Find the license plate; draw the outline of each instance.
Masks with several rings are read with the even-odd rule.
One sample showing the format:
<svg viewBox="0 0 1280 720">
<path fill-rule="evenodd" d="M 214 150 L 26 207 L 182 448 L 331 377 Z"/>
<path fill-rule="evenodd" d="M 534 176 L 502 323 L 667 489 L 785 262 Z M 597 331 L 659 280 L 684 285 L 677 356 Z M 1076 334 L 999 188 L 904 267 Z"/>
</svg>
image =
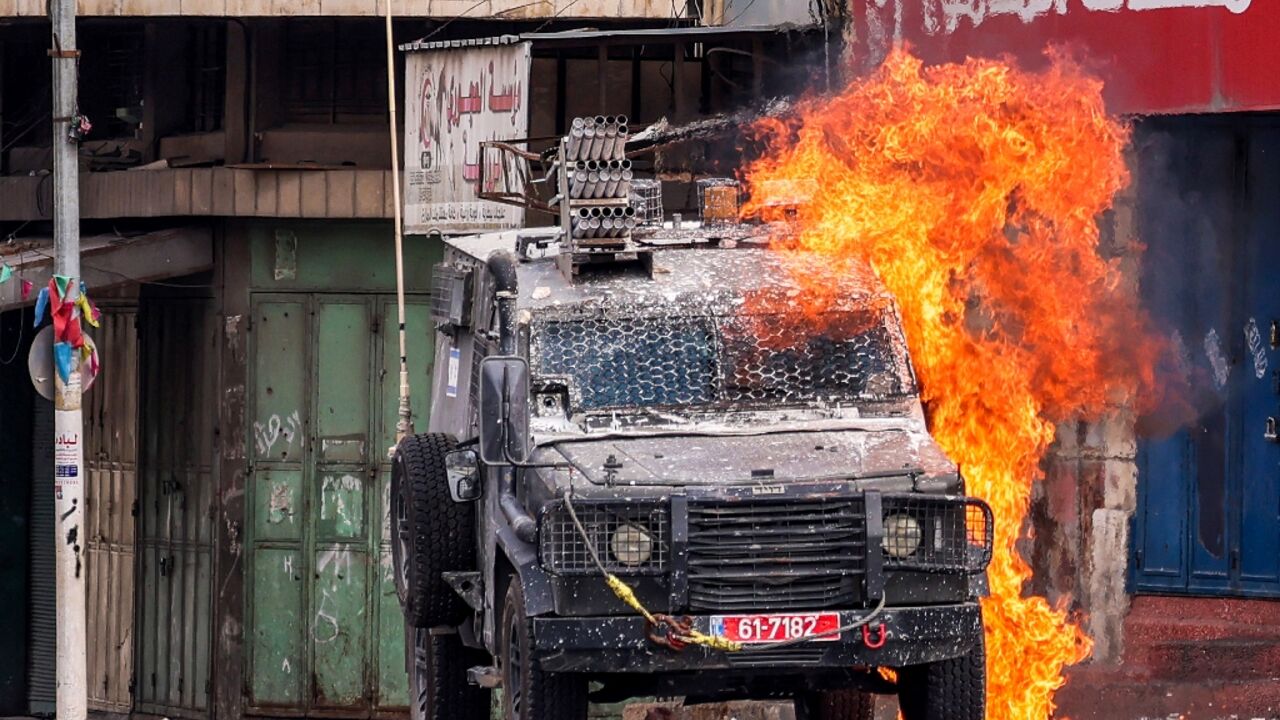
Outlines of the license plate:
<svg viewBox="0 0 1280 720">
<path fill-rule="evenodd" d="M 839 640 L 839 633 L 832 632 L 840 627 L 839 615 L 835 613 L 800 613 L 792 614 L 737 615 L 712 616 L 711 629 L 713 633 L 743 644 L 779 642 L 797 639 L 827 633 L 831 633 L 815 639 L 814 641 L 833 642 Z"/>
</svg>

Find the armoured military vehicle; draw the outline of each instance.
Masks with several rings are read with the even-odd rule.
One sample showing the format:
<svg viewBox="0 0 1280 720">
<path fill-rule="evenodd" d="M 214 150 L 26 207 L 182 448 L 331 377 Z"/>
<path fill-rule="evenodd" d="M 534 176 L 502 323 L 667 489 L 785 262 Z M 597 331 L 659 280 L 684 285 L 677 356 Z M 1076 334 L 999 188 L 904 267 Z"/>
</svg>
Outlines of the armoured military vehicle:
<svg viewBox="0 0 1280 720">
<path fill-rule="evenodd" d="M 769 249 L 771 229 L 730 224 L 715 228 L 670 222 L 639 232 L 603 263 L 587 263 L 565 227 L 505 232 L 446 240 L 444 260 L 434 271 L 435 365 L 428 433 L 407 437 L 396 450 L 391 493 L 394 570 L 406 621 L 413 720 L 489 718 L 491 703 L 514 720 L 572 720 L 586 717 L 588 702 L 681 695 L 687 703 L 740 698 L 794 699 L 799 718 L 869 719 L 875 693 L 897 694 L 906 720 L 983 719 L 985 677 L 981 605 L 992 544 L 991 509 L 966 493 L 962 475 L 929 435 L 894 300 L 868 269 Z M 815 286 L 827 288 L 819 301 L 806 296 Z"/>
</svg>

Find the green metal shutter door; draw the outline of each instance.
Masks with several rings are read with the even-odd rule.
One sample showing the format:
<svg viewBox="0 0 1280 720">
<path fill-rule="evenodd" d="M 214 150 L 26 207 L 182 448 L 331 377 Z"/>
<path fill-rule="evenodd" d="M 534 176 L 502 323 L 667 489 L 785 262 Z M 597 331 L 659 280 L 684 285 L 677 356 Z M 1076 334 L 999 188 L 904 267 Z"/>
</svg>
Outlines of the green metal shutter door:
<svg viewBox="0 0 1280 720">
<path fill-rule="evenodd" d="M 309 570 L 303 556 L 303 527 L 306 520 L 303 492 L 304 447 L 309 435 L 310 412 L 306 401 L 307 355 L 307 308 L 304 297 L 293 300 L 275 300 L 254 304 L 252 336 L 253 403 L 250 418 L 252 474 L 249 484 L 252 500 L 249 507 L 249 577 L 247 619 L 250 626 L 246 667 L 249 705 L 254 708 L 303 708 L 309 668 L 302 638 L 305 630 L 303 580 Z"/>
<path fill-rule="evenodd" d="M 366 707 L 369 630 L 371 614 L 368 610 L 370 563 L 367 501 L 372 484 L 370 435 L 372 384 L 371 306 L 365 299 L 322 298 L 315 300 L 314 337 L 314 441 L 310 447 L 313 495 L 311 512 L 313 585 L 311 599 L 312 707 L 330 709 Z"/>
<path fill-rule="evenodd" d="M 136 306 L 104 306 L 100 327 L 92 330 L 106 372 L 84 396 L 85 452 L 85 580 L 87 596 L 88 708 L 114 712 L 127 712 L 132 709 L 131 680 L 133 672 L 134 602 L 134 505 L 137 487 L 136 481 L 138 397 Z"/>
<path fill-rule="evenodd" d="M 380 710 L 403 709 L 407 703 L 407 679 L 403 666 L 403 625 L 391 578 L 386 494 L 389 471 L 386 450 L 394 441 L 398 387 L 398 352 L 395 303 L 385 296 L 295 295 L 260 295 L 254 303 L 252 445 L 249 608 L 250 661 L 246 669 L 250 711 L 319 711 L 332 716 L 363 717 Z M 426 304 L 419 300 L 409 305 L 410 325 L 420 331 L 410 335 L 411 376 L 418 427 L 424 427 L 429 395 L 432 334 Z"/>
<path fill-rule="evenodd" d="M 136 709 L 145 713 L 175 717 L 198 718 L 208 716 L 211 636 L 213 505 L 212 457 L 217 405 L 216 317 L 211 299 L 157 297 L 144 299 L 141 313 L 143 398 L 139 514 L 140 583 L 138 597 Z"/>
</svg>

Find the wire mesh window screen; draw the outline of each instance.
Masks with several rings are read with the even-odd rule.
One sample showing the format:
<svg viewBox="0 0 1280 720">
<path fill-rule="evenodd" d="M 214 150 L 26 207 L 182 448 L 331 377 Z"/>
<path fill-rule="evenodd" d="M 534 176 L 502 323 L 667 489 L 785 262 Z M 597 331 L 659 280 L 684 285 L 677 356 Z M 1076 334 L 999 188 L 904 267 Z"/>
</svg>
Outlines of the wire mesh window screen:
<svg viewBox="0 0 1280 720">
<path fill-rule="evenodd" d="M 884 534 L 883 545 L 885 566 L 891 568 L 979 572 L 989 563 L 993 544 L 993 527 L 990 507 L 974 499 L 919 496 L 886 496 L 883 501 L 884 515 Z"/>
<path fill-rule="evenodd" d="M 657 506 L 604 504 L 574 502 L 575 510 L 608 572 L 645 575 L 664 572 L 669 558 L 669 523 L 666 508 Z M 598 572 L 585 543 L 564 506 L 557 504 L 542 514 L 540 536 L 541 564 L 549 571 L 560 574 L 589 574 Z"/>
<path fill-rule="evenodd" d="M 533 354 L 539 374 L 568 377 L 584 408 L 705 404 L 714 401 L 719 366 L 713 320 L 702 317 L 669 317 L 638 320 L 617 318 L 543 322 L 532 334 Z"/>
<path fill-rule="evenodd" d="M 627 407 L 739 404 L 828 401 L 904 396 L 912 390 L 910 376 L 894 349 L 893 338 L 880 313 L 830 313 L 819 321 L 797 313 L 768 315 L 617 318 L 534 321 L 531 352 L 535 374 L 567 378 L 580 409 Z"/>
<path fill-rule="evenodd" d="M 895 359 L 889 334 L 883 323 L 867 318 L 856 321 L 857 314 L 830 313 L 831 322 L 825 325 L 799 315 L 767 315 L 726 317 L 720 322 L 725 371 L 723 387 L 725 399 L 736 402 L 806 400 L 900 396 L 907 389 L 903 373 Z"/>
</svg>

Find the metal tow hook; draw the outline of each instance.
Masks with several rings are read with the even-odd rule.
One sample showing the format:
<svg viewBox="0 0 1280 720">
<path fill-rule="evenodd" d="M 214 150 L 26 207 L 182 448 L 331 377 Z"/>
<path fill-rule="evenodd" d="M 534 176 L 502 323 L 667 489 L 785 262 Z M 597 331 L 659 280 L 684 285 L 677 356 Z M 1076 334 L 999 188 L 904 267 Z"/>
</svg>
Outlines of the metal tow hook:
<svg viewBox="0 0 1280 720">
<path fill-rule="evenodd" d="M 877 626 L 878 636 L 874 639 L 869 625 L 862 625 L 862 633 L 864 644 L 871 649 L 878 649 L 884 646 L 887 640 L 887 630 L 884 623 L 881 623 Z"/>
<path fill-rule="evenodd" d="M 646 635 L 651 642 L 658 646 L 665 647 L 678 652 L 684 650 L 689 644 L 679 638 L 688 634 L 692 628 L 692 619 L 687 616 L 678 619 L 664 614 L 654 614 L 654 622 L 646 620 L 645 627 Z"/>
</svg>

